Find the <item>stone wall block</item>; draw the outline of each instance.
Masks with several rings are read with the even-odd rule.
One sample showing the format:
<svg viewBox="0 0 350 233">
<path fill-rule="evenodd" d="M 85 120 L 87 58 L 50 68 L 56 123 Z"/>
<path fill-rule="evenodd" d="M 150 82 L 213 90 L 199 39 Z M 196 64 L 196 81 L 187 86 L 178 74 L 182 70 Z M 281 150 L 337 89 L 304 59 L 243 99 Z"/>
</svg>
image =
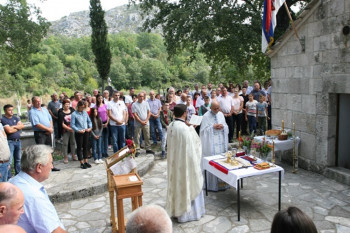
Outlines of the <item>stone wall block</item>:
<svg viewBox="0 0 350 233">
<path fill-rule="evenodd" d="M 297 111 L 301 111 L 301 95 L 287 94 L 287 108 L 288 110 Z"/>
<path fill-rule="evenodd" d="M 300 137 L 301 140 L 300 145 L 300 152 L 299 157 L 305 158 L 306 159 L 311 160 L 315 162 L 315 150 L 316 146 L 315 141 L 315 136 L 311 134 L 301 132 Z"/>
<path fill-rule="evenodd" d="M 328 10 L 327 9 L 327 4 L 323 3 L 324 4 L 321 4 L 319 8 L 316 10 L 315 17 L 315 21 L 318 21 L 326 19 L 327 17 Z"/>
<path fill-rule="evenodd" d="M 324 65 L 323 67 L 323 65 L 316 65 L 312 66 L 313 68 L 313 72 L 312 74 L 313 78 L 317 78 L 317 77 L 319 78 L 323 72 Z"/>
<path fill-rule="evenodd" d="M 288 78 L 293 78 L 294 77 L 294 73 L 295 67 L 286 67 L 285 70 L 285 77 Z"/>
<path fill-rule="evenodd" d="M 325 115 L 318 115 L 316 119 L 316 134 L 319 140 L 322 142 L 328 138 L 328 121 L 329 117 Z"/>
<path fill-rule="evenodd" d="M 347 63 L 349 64 L 344 64 L 348 67 L 349 67 L 350 59 L 350 55 L 349 48 L 342 48 L 344 49 L 339 49 L 340 56 L 341 60 L 341 63 Z M 348 41 L 348 47 L 350 47 L 350 36 L 348 36 L 349 40 Z M 350 22 L 349 23 L 350 25 Z"/>
<path fill-rule="evenodd" d="M 334 88 L 334 92 L 339 93 L 350 93 L 350 74 L 334 74 L 333 77 Z"/>
<path fill-rule="evenodd" d="M 325 20 L 322 20 L 321 36 L 322 35 L 327 35 L 333 33 L 337 27 L 338 23 L 337 17 L 333 15 L 331 16 Z"/>
<path fill-rule="evenodd" d="M 310 55 L 309 53 L 299 53 L 301 54 L 297 54 L 296 57 L 296 65 L 299 66 L 306 66 L 304 65 L 309 63 Z"/>
<path fill-rule="evenodd" d="M 275 109 L 273 106 L 272 110 L 273 114 L 272 123 L 273 128 L 281 128 L 281 123 L 283 119 L 286 122 L 292 122 L 292 116 L 293 118 L 292 111 L 291 111 L 284 109 Z"/>
<path fill-rule="evenodd" d="M 312 78 L 314 79 L 309 79 L 309 94 L 315 95 L 317 92 L 321 92 L 322 90 L 322 79 L 318 78 Z"/>
<path fill-rule="evenodd" d="M 316 114 L 316 95 L 302 95 L 301 98 L 301 111 L 310 114 Z"/>
<path fill-rule="evenodd" d="M 308 37 L 317 37 L 321 35 L 321 32 L 323 25 L 321 21 L 317 21 L 307 24 L 308 32 Z"/>
<path fill-rule="evenodd" d="M 286 93 L 288 92 L 287 81 L 286 79 L 278 79 L 273 81 L 275 82 L 273 83 L 274 87 L 273 91 L 277 93 Z"/>
<path fill-rule="evenodd" d="M 300 43 L 297 38 L 293 37 L 292 37 L 285 47 L 287 47 L 287 54 L 289 55 L 298 54 L 302 53 L 302 49 Z M 299 34 L 301 35 L 300 31 Z"/>
<path fill-rule="evenodd" d="M 275 108 L 279 109 L 281 108 L 285 108 L 285 107 L 287 104 L 287 94 L 283 93 L 273 93 L 272 98 L 272 107 Z"/>
<path fill-rule="evenodd" d="M 312 76 L 313 72 L 313 66 L 312 66 L 305 64 L 305 66 L 303 68 L 303 76 L 301 77 L 308 79 L 310 79 L 313 75 Z"/>
<path fill-rule="evenodd" d="M 337 107 L 337 94 L 334 94 L 326 92 L 316 93 L 316 109 L 317 115 L 335 116 L 336 115 Z"/>
<path fill-rule="evenodd" d="M 277 79 L 285 79 L 286 75 L 286 68 L 282 68 L 284 67 L 280 68 L 276 68 L 275 70 L 275 74 Z"/>
<path fill-rule="evenodd" d="M 345 11 L 345 1 L 349 1 L 347 0 L 340 0 L 336 1 L 332 0 L 334 1 L 330 1 L 328 9 L 329 13 L 328 14 L 329 16 L 334 15 L 340 15 L 344 13 Z"/>
<path fill-rule="evenodd" d="M 301 112 L 293 112 L 293 119 L 295 123 L 296 129 L 301 131 L 302 132 L 310 134 L 315 134 L 316 130 L 316 116 L 314 115 L 308 114 Z"/>
<path fill-rule="evenodd" d="M 322 53 L 318 52 L 315 52 L 309 55 L 309 63 L 307 64 L 314 65 L 318 65 L 323 63 L 322 57 Z"/>
<path fill-rule="evenodd" d="M 281 67 L 296 66 L 296 59 L 297 59 L 295 55 L 286 55 L 288 56 L 284 56 L 282 60 L 281 58 Z"/>
<path fill-rule="evenodd" d="M 327 115 L 328 113 L 328 96 L 327 92 L 325 95 L 323 92 L 316 94 L 316 107 L 317 115 Z"/>
<path fill-rule="evenodd" d="M 271 58 L 271 68 L 273 69 L 281 67 L 281 60 L 282 60 L 280 56 L 276 55 L 275 56 Z"/>
<path fill-rule="evenodd" d="M 350 1 L 345 1 L 345 3 L 344 12 L 349 13 L 350 11 Z"/>
<path fill-rule="evenodd" d="M 314 40 L 314 51 L 320 51 L 327 50 L 331 48 L 332 36 L 330 35 L 321 35 L 323 36 L 315 37 Z"/>
<path fill-rule="evenodd" d="M 332 36 L 331 47 L 331 49 L 342 49 L 346 48 L 346 43 L 345 43 L 347 39 L 342 33 L 342 27 L 339 27 L 339 30 L 338 30 L 330 36 Z M 350 19 L 350 16 L 349 17 Z M 349 39 L 350 41 L 350 38 Z"/>
<path fill-rule="evenodd" d="M 329 63 L 331 64 L 338 63 L 342 62 L 341 56 L 339 50 L 326 50 L 321 52 L 322 54 L 322 63 Z"/>
<path fill-rule="evenodd" d="M 305 40 L 305 53 L 312 53 L 314 51 L 313 48 L 314 46 L 313 45 L 314 41 L 313 43 L 313 37 L 306 37 Z"/>
</svg>

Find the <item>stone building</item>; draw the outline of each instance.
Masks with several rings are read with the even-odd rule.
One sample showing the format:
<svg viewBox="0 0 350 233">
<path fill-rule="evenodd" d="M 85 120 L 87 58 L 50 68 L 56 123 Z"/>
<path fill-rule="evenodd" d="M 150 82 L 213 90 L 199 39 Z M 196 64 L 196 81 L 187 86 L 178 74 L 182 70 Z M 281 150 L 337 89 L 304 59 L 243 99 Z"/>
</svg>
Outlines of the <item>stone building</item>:
<svg viewBox="0 0 350 233">
<path fill-rule="evenodd" d="M 295 122 L 297 134 L 301 139 L 299 151 L 299 167 L 323 174 L 344 183 L 350 184 L 350 31 L 350 0 L 312 0 L 294 23 L 301 39 L 300 42 L 296 37 L 293 30 L 289 29 L 276 43 L 267 54 L 271 59 L 271 76 L 273 84 L 272 94 L 273 128 L 281 127 L 281 120 L 285 120 L 287 128 L 292 128 L 292 123 Z"/>
</svg>

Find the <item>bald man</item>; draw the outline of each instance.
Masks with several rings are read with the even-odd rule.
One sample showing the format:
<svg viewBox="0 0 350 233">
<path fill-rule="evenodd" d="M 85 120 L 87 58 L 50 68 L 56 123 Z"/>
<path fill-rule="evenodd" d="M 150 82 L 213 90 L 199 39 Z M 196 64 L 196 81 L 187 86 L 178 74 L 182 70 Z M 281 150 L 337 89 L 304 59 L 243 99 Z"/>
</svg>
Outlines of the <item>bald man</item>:
<svg viewBox="0 0 350 233">
<path fill-rule="evenodd" d="M 9 224 L 17 224 L 21 214 L 25 213 L 24 212 L 23 205 L 24 207 L 24 197 L 22 192 L 19 188 L 12 184 L 7 182 L 3 182 L 1 183 L 0 184 L 0 225 Z M 6 232 L 4 231 L 0 231 L 1 232 Z"/>
<path fill-rule="evenodd" d="M 214 99 L 211 104 L 210 111 L 208 111 L 204 114 L 200 129 L 200 136 L 202 147 L 202 157 L 211 156 L 220 154 L 225 153 L 228 149 L 228 138 L 229 130 L 225 120 L 224 114 L 220 110 L 220 103 Z M 215 176 L 209 173 L 207 175 L 208 186 L 208 190 L 214 191 L 223 190 L 229 187 L 228 185 L 220 180 Z"/>
</svg>

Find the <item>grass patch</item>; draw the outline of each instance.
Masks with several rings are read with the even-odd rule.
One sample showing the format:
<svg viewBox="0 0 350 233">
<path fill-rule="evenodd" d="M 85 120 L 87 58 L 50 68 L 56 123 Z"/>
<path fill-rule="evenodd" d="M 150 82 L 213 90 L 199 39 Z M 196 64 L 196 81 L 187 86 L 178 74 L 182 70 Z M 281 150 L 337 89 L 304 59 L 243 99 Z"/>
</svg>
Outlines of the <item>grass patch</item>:
<svg viewBox="0 0 350 233">
<path fill-rule="evenodd" d="M 53 161 L 57 161 L 65 159 L 64 158 L 64 156 L 56 152 L 54 152 L 52 156 L 53 156 Z"/>
</svg>

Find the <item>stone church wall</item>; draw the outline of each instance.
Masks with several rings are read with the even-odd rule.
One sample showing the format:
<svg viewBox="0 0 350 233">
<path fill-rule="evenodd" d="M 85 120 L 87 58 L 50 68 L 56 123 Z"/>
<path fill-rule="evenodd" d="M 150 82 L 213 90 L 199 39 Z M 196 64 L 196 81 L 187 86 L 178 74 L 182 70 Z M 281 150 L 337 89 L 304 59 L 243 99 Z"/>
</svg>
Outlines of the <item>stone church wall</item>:
<svg viewBox="0 0 350 233">
<path fill-rule="evenodd" d="M 281 126 L 281 120 L 285 120 L 286 128 L 292 128 L 292 123 L 295 122 L 297 134 L 301 138 L 299 163 L 299 167 L 309 170 L 322 173 L 326 166 L 335 166 L 337 114 L 337 94 L 344 93 L 350 93 L 350 35 L 344 35 L 343 28 L 350 25 L 350 0 L 315 0 L 313 5 L 303 17 L 296 22 L 299 36 L 305 39 L 305 51 L 302 51 L 302 47 L 292 31 L 288 31 L 282 40 L 273 47 L 270 54 L 271 60 L 271 76 L 273 84 L 272 95 L 272 123 L 274 128 Z"/>
</svg>

